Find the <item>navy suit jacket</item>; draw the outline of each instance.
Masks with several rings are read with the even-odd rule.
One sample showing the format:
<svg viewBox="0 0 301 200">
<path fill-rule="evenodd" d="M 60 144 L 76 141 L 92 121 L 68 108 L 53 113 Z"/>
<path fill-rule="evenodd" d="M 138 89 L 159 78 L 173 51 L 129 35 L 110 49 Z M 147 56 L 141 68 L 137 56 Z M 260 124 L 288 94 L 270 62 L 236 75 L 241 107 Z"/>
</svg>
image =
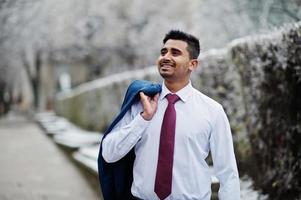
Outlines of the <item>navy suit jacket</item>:
<svg viewBox="0 0 301 200">
<path fill-rule="evenodd" d="M 161 92 L 161 85 L 147 81 L 141 80 L 134 80 L 130 85 L 127 90 L 120 112 L 105 132 L 101 143 L 98 158 L 98 171 L 100 184 L 104 200 L 129 200 L 134 199 L 131 193 L 131 187 L 133 179 L 133 165 L 135 157 L 134 148 L 124 157 L 118 161 L 113 163 L 108 163 L 103 159 L 102 154 L 102 142 L 106 135 L 110 133 L 116 124 L 119 122 L 134 103 L 140 100 L 139 92 L 142 91 L 148 96 L 153 96 L 156 94 Z"/>
</svg>

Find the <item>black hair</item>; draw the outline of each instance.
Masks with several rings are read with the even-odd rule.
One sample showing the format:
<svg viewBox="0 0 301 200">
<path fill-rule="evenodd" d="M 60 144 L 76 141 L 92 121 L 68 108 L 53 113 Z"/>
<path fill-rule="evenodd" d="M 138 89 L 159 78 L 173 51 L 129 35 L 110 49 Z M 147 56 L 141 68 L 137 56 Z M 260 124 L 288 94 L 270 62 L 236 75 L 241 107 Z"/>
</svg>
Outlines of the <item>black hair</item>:
<svg viewBox="0 0 301 200">
<path fill-rule="evenodd" d="M 200 46 L 199 41 L 196 37 L 192 35 L 179 30 L 170 30 L 165 36 L 163 40 L 163 44 L 164 44 L 170 39 L 183 41 L 187 43 L 187 49 L 189 53 L 190 59 L 197 59 L 199 55 L 200 51 Z"/>
</svg>

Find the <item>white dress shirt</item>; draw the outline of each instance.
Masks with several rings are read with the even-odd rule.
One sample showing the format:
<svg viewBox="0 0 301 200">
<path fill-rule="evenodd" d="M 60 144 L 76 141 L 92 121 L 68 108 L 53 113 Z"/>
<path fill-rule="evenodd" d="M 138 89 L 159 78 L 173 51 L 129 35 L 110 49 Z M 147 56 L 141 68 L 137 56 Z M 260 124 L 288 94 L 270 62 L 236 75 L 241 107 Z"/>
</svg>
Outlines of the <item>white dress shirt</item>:
<svg viewBox="0 0 301 200">
<path fill-rule="evenodd" d="M 212 99 L 206 96 L 192 87 L 190 83 L 175 94 L 182 99 L 175 103 L 176 115 L 176 124 L 174 157 L 172 183 L 172 193 L 165 199 L 170 200 L 210 200 L 211 192 L 211 174 L 208 166 L 205 160 L 211 150 L 215 174 L 220 181 L 219 200 L 240 200 L 240 192 L 239 179 L 234 152 L 231 132 L 228 120 L 224 111 L 221 105 Z M 144 110 L 140 102 L 133 105 L 123 118 L 106 137 L 103 142 L 103 149 L 102 154 L 104 159 L 108 162 L 116 162 L 124 156 L 134 147 L 136 156 L 134 163 L 133 174 L 133 181 L 131 189 L 132 194 L 136 197 L 147 200 L 159 200 L 154 190 L 158 156 L 160 133 L 163 117 L 168 103 L 165 97 L 170 92 L 163 83 L 161 93 L 158 102 L 158 107 L 156 112 L 151 120 L 147 121 L 142 118 L 140 113 Z"/>
</svg>

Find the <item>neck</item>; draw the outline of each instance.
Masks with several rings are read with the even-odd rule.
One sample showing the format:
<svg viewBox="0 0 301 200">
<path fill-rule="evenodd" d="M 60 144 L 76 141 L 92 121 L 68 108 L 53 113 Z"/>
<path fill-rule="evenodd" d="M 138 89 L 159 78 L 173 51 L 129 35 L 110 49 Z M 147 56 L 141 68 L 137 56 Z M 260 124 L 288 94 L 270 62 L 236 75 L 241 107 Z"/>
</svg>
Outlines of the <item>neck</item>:
<svg viewBox="0 0 301 200">
<path fill-rule="evenodd" d="M 182 82 L 173 82 L 165 79 L 164 82 L 166 87 L 173 93 L 175 93 L 183 88 L 187 85 L 188 85 L 189 81 L 189 79 Z"/>
</svg>

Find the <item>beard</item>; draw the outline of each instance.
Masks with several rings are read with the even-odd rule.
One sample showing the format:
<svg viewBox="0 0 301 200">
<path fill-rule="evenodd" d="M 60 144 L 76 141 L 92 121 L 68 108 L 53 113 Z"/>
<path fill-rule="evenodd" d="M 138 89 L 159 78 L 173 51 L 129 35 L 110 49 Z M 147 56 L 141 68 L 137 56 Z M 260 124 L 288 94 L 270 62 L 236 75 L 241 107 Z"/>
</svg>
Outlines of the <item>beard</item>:
<svg viewBox="0 0 301 200">
<path fill-rule="evenodd" d="M 159 71 L 160 74 L 163 79 L 168 79 L 172 77 L 173 76 L 169 74 L 163 73 Z"/>
<path fill-rule="evenodd" d="M 163 60 L 160 60 L 158 64 L 158 68 L 159 74 L 160 74 L 162 78 L 167 79 L 172 77 L 173 76 L 174 68 L 176 67 L 176 63 L 174 61 L 162 59 Z"/>
<path fill-rule="evenodd" d="M 168 79 L 172 78 L 174 74 L 173 69 L 167 69 L 159 66 L 158 69 L 158 71 L 162 78 L 167 79 Z"/>
</svg>

